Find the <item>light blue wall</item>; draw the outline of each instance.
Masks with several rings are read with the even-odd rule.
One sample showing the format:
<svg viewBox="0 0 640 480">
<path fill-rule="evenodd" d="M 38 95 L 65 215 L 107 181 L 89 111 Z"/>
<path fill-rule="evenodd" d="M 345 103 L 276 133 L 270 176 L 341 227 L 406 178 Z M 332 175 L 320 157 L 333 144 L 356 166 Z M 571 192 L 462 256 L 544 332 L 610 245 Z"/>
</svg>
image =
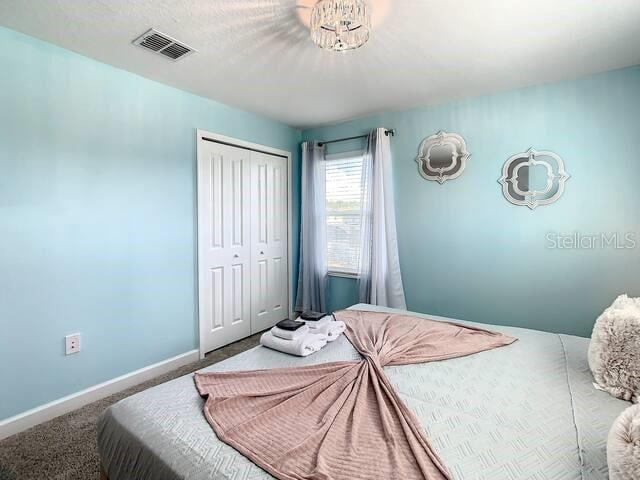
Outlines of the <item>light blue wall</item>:
<svg viewBox="0 0 640 480">
<path fill-rule="evenodd" d="M 332 311 L 342 309 L 357 303 L 358 295 L 358 286 L 357 282 L 350 278 L 337 276 L 330 276 L 328 281 L 326 294 L 327 302 L 327 310 Z"/>
<path fill-rule="evenodd" d="M 329 139 L 359 134 L 380 125 L 398 130 L 392 141 L 400 257 L 408 309 L 479 322 L 513 325 L 588 336 L 597 315 L 620 293 L 640 294 L 640 66 L 565 82 L 517 90 L 419 109 L 379 114 L 338 125 L 303 131 L 303 139 Z M 555 204 L 532 210 L 507 203 L 497 181 L 506 158 L 530 147 L 553 150 L 561 155 L 572 178 L 567 183 L 565 195 Z M 442 129 L 463 135 L 472 154 L 464 175 L 443 185 L 421 179 L 415 159 L 421 139 Z M 631 250 L 554 250 L 546 248 L 546 232 L 572 233 L 635 232 L 638 248 Z M 340 308 L 357 302 L 354 280 L 331 278 L 328 297 L 331 308 Z M 350 142 L 331 149 L 353 150 L 357 145 Z"/>
<path fill-rule="evenodd" d="M 298 130 L 119 70 L 12 31 L 0 28 L 0 386 L 0 419 L 197 347 L 195 276 L 195 128 L 200 128 L 294 152 L 294 192 L 297 235 L 299 186 Z M 76 332 L 82 333 L 82 351 L 79 355 L 63 356 L 63 335 Z"/>
</svg>

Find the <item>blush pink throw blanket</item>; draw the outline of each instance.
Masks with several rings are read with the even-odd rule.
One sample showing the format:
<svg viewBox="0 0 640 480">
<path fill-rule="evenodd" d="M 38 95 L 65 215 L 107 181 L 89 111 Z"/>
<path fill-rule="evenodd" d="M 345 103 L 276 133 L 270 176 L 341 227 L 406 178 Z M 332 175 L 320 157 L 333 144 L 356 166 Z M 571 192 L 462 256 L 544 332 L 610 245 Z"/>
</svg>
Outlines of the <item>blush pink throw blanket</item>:
<svg viewBox="0 0 640 480">
<path fill-rule="evenodd" d="M 290 480 L 387 479 L 451 479 L 450 474 L 432 449 L 418 421 L 400 399 L 383 371 L 383 366 L 422 363 L 459 357 L 510 344 L 515 338 L 481 329 L 407 315 L 349 310 L 334 313 L 336 318 L 346 323 L 346 336 L 364 358 L 358 361 L 344 361 L 292 368 L 231 372 L 209 372 L 195 374 L 195 382 L 200 395 L 207 398 L 204 408 L 205 415 L 220 439 L 230 445 L 278 479 Z"/>
</svg>

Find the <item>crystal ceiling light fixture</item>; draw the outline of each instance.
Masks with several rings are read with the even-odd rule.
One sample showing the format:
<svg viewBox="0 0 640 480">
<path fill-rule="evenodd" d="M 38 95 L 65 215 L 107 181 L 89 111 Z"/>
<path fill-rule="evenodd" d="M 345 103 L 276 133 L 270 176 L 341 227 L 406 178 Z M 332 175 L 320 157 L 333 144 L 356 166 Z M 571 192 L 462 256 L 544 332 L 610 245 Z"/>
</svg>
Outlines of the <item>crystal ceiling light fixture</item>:
<svg viewBox="0 0 640 480">
<path fill-rule="evenodd" d="M 371 28 L 371 21 L 367 5 L 364 0 L 320 0 L 314 6 L 311 15 L 311 37 L 315 44 L 324 49 L 335 51 L 344 51 L 359 48 L 368 41 Z"/>
</svg>

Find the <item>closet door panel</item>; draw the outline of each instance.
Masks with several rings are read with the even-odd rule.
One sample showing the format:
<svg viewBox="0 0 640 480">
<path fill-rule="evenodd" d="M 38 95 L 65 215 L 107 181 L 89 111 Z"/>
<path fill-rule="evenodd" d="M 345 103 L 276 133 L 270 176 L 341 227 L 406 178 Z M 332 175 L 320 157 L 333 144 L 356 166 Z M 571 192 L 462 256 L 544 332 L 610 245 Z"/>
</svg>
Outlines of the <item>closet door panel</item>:
<svg viewBox="0 0 640 480">
<path fill-rule="evenodd" d="M 287 200 L 287 159 L 277 156 L 253 152 L 252 157 L 252 265 L 256 273 L 253 277 L 252 294 L 252 333 L 267 329 L 288 316 L 288 268 L 287 255 L 288 251 L 287 226 L 288 207 Z"/>
<path fill-rule="evenodd" d="M 201 142 L 198 164 L 199 310 L 201 330 L 205 351 L 209 351 L 249 335 L 251 328 L 250 281 L 251 227 L 250 204 L 250 151 L 210 142 Z"/>
<path fill-rule="evenodd" d="M 246 286 L 249 282 L 250 276 L 246 273 L 247 266 L 243 264 L 237 264 L 232 266 L 231 293 L 231 302 L 232 316 L 231 321 L 233 325 L 244 321 L 248 318 L 247 313 L 247 305 L 249 302 L 249 298 L 247 298 L 247 290 Z"/>
<path fill-rule="evenodd" d="M 287 300 L 283 298 L 283 294 L 284 286 L 281 280 L 283 276 L 284 264 L 287 262 L 281 257 L 274 257 L 272 263 L 272 278 L 270 282 L 273 286 L 271 298 L 271 307 L 274 312 L 282 312 L 286 317 L 286 306 L 285 302 Z M 285 273 L 284 278 L 287 278 Z"/>
<path fill-rule="evenodd" d="M 288 254 L 287 221 L 288 215 L 287 166 L 287 160 L 279 157 L 273 157 L 272 162 L 271 179 L 271 196 L 273 203 L 273 208 L 271 218 L 272 229 L 271 227 L 270 250 L 272 254 L 272 270 L 273 274 L 271 283 L 273 287 L 272 292 L 271 308 L 275 315 L 285 318 L 288 316 L 288 265 L 287 258 Z"/>
</svg>

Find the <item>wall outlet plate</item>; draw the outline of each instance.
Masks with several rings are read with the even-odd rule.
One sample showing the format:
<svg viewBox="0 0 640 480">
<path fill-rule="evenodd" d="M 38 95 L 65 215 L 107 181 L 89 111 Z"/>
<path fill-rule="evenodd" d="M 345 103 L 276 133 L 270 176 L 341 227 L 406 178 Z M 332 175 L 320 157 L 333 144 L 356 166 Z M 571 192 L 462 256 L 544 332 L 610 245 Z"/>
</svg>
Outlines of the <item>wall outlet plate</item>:
<svg viewBox="0 0 640 480">
<path fill-rule="evenodd" d="M 76 333 L 69 335 L 65 336 L 65 355 L 69 355 L 81 352 L 80 351 L 80 337 L 81 339 L 80 333 Z"/>
</svg>

